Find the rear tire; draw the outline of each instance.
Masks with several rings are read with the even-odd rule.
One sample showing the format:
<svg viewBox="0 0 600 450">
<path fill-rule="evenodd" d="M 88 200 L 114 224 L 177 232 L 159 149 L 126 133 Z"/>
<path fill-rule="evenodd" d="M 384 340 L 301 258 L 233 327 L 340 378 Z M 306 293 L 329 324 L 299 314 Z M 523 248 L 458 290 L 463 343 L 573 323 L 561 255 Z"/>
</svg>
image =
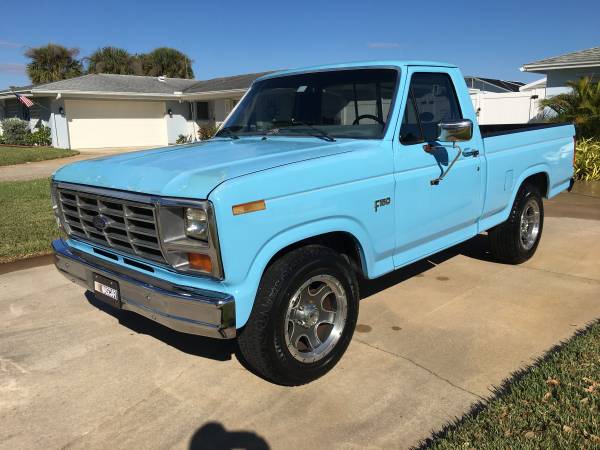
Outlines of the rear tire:
<svg viewBox="0 0 600 450">
<path fill-rule="evenodd" d="M 245 362 L 259 375 L 277 384 L 293 386 L 307 383 L 320 377 L 332 369 L 342 356 L 350 343 L 357 320 L 359 299 L 356 275 L 346 260 L 338 253 L 326 247 L 318 245 L 309 245 L 287 253 L 267 268 L 262 278 L 251 314 L 247 323 L 238 336 L 238 346 Z"/>
<path fill-rule="evenodd" d="M 510 264 L 519 264 L 525 262 L 533 256 L 537 249 L 542 234 L 544 218 L 544 213 L 542 199 L 539 189 L 531 183 L 524 183 L 519 189 L 508 219 L 503 223 L 489 230 L 489 236 L 492 255 L 499 261 Z"/>
</svg>

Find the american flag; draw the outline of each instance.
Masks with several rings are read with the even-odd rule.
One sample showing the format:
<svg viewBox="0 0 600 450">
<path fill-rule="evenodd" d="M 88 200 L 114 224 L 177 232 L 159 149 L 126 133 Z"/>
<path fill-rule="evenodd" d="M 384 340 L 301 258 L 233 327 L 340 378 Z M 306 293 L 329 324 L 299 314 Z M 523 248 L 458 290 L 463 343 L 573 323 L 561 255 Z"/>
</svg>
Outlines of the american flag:
<svg viewBox="0 0 600 450">
<path fill-rule="evenodd" d="M 31 101 L 31 100 L 24 96 L 16 93 L 13 94 L 17 97 L 18 101 L 28 108 L 29 108 L 35 104 Z"/>
</svg>

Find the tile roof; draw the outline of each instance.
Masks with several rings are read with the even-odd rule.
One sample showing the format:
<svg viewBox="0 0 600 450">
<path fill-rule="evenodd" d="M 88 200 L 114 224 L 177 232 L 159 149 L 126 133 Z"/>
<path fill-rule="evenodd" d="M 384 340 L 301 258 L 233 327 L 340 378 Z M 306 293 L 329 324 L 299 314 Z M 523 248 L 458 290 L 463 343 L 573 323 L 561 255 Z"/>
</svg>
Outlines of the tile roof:
<svg viewBox="0 0 600 450">
<path fill-rule="evenodd" d="M 35 86 L 31 91 L 53 91 L 106 92 L 129 93 L 172 94 L 182 91 L 195 84 L 197 80 L 128 75 L 104 74 L 89 74 L 83 76 L 67 79 L 45 84 Z"/>
<path fill-rule="evenodd" d="M 264 75 L 268 74 L 273 72 L 262 72 L 258 73 L 255 73 L 226 77 L 211 79 L 210 80 L 198 81 L 192 86 L 187 88 L 184 92 L 186 93 L 201 93 L 219 91 L 236 90 L 249 88 L 253 81 Z"/>
<path fill-rule="evenodd" d="M 560 68 L 561 66 L 574 67 L 600 66 L 600 47 L 596 47 L 587 49 L 547 58 L 529 63 L 523 65 L 523 69 L 527 70 L 547 68 Z"/>
<path fill-rule="evenodd" d="M 77 77 L 39 85 L 32 88 L 33 92 L 101 92 L 137 94 L 158 94 L 173 95 L 180 92 L 192 94 L 218 91 L 239 90 L 248 89 L 254 80 L 270 72 L 262 72 L 203 80 L 195 80 L 174 78 L 110 74 L 90 74 Z"/>
<path fill-rule="evenodd" d="M 30 91 L 33 86 L 34 85 L 28 85 L 24 86 L 13 86 L 0 91 L 0 95 L 12 93 L 12 92 L 23 93 L 21 92 L 27 93 Z"/>
</svg>

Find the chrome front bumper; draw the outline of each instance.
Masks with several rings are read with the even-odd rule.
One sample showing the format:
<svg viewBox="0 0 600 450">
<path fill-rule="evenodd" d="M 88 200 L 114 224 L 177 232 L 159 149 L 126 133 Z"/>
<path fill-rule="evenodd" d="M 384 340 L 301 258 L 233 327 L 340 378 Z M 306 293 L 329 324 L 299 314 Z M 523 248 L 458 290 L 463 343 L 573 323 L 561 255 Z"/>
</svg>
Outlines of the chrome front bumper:
<svg viewBox="0 0 600 450">
<path fill-rule="evenodd" d="M 93 292 L 94 288 L 93 275 L 98 274 L 118 282 L 122 301 L 122 309 L 132 311 L 177 331 L 217 338 L 232 338 L 236 336 L 235 317 L 235 302 L 233 297 L 227 294 L 171 284 L 161 279 L 126 269 L 118 265 L 76 250 L 67 245 L 63 240 L 59 239 L 52 242 L 57 269 L 70 280 Z"/>
</svg>

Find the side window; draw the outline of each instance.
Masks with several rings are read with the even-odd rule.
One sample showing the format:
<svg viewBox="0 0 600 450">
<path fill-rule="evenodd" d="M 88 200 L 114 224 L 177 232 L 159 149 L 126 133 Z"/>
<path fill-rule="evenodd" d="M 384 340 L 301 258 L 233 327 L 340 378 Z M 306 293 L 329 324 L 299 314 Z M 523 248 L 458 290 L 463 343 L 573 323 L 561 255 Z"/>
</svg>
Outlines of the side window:
<svg viewBox="0 0 600 450">
<path fill-rule="evenodd" d="M 400 142 L 407 145 L 423 142 L 423 136 L 420 124 L 417 115 L 412 95 L 409 95 L 401 126 L 400 135 Z"/>
<path fill-rule="evenodd" d="M 454 87 L 449 75 L 442 73 L 415 73 L 412 77 L 409 92 L 412 102 L 408 102 L 405 113 L 405 117 L 411 113 L 408 109 L 413 108 L 416 112 L 417 119 L 423 136 L 423 140 L 430 142 L 436 140 L 437 136 L 437 126 L 442 121 L 458 120 L 462 118 L 462 115 Z M 401 128 L 401 136 L 404 135 Z M 412 107 L 409 104 L 414 103 Z"/>
</svg>

